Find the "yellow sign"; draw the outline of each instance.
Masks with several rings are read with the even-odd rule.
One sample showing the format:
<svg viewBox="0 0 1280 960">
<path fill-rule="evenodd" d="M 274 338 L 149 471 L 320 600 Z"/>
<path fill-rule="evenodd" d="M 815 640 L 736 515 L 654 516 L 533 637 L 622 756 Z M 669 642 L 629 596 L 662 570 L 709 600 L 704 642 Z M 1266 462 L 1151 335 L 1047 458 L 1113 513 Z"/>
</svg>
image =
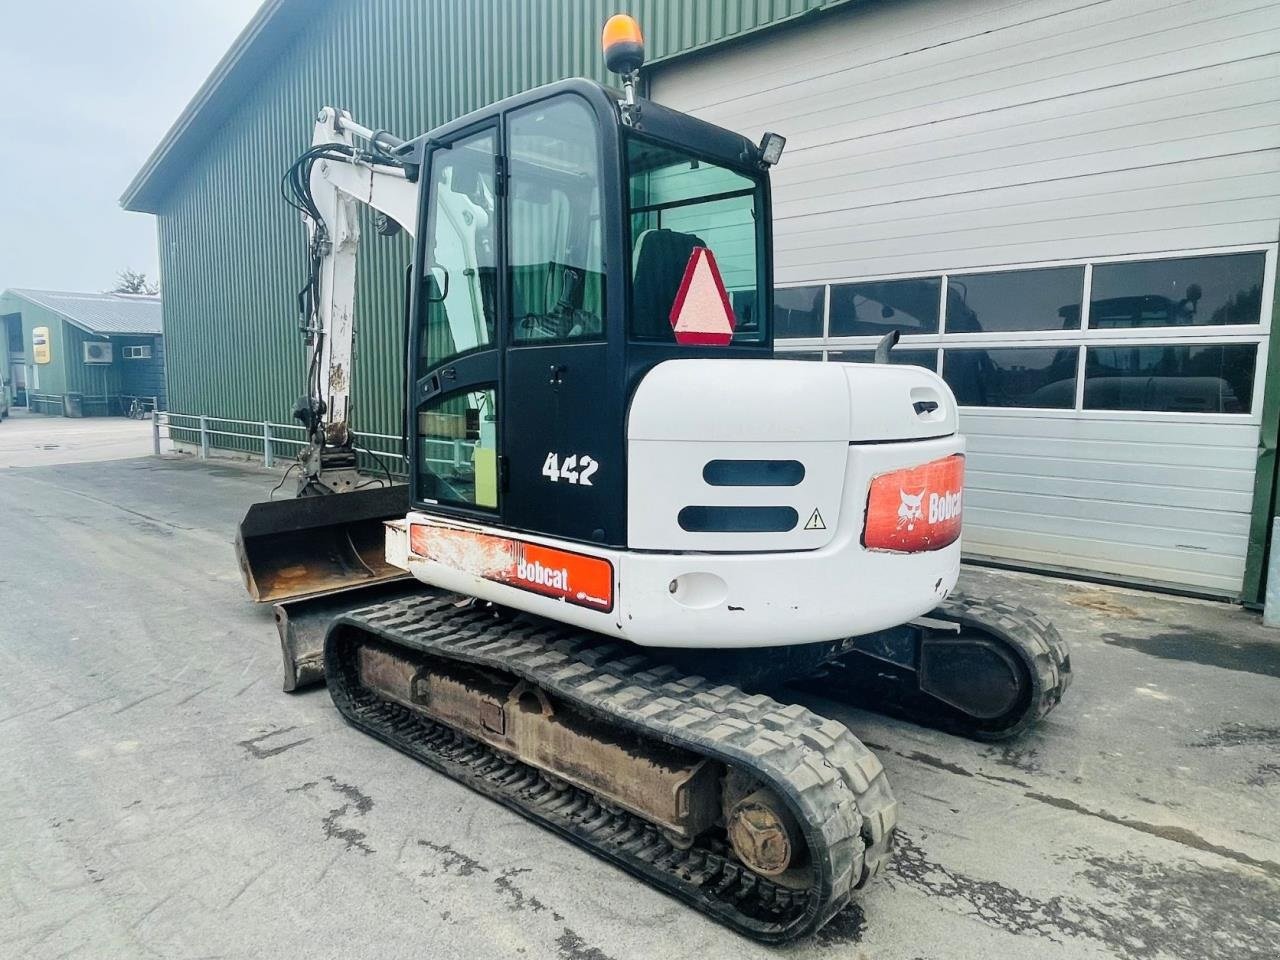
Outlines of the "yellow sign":
<svg viewBox="0 0 1280 960">
<path fill-rule="evenodd" d="M 35 364 L 48 364 L 51 359 L 51 353 L 49 331 L 48 327 L 41 326 L 32 329 L 33 355 Z"/>
</svg>

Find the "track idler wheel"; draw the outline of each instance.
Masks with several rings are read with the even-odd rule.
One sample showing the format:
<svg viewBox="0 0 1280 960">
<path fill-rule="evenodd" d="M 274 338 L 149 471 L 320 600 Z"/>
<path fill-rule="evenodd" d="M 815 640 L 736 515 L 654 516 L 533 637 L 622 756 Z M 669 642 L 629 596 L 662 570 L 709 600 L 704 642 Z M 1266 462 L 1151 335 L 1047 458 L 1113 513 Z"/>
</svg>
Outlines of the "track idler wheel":
<svg viewBox="0 0 1280 960">
<path fill-rule="evenodd" d="M 727 820 L 727 832 L 732 848 L 742 862 L 754 872 L 769 877 L 780 877 L 798 863 L 803 853 L 804 845 L 800 829 L 794 818 L 774 793 L 766 789 L 759 789 L 735 803 L 730 810 Z"/>
</svg>

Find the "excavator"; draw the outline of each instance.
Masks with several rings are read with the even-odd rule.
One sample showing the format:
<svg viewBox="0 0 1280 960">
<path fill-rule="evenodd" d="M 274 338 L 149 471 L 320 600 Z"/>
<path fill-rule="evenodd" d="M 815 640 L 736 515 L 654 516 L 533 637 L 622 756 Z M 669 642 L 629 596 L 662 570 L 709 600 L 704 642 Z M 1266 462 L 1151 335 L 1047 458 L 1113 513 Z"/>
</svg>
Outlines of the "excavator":
<svg viewBox="0 0 1280 960">
<path fill-rule="evenodd" d="M 987 741 L 1016 735 L 1057 705 L 1072 676 L 1067 648 L 1050 623 L 1014 605 L 958 595 L 965 447 L 953 393 L 933 371 L 888 362 L 891 334 L 870 364 L 796 362 L 773 356 L 770 176 L 786 141 L 770 132 L 758 143 L 637 95 L 645 44 L 637 22 L 620 14 L 604 26 L 604 57 L 621 90 L 576 78 L 534 88 L 405 141 L 328 106 L 317 115 L 313 143 L 282 181 L 308 232 L 308 274 L 298 305 L 309 357 L 306 390 L 293 413 L 308 432 L 295 498 L 254 504 L 239 528 L 236 553 L 251 597 L 276 605 L 288 690 L 324 680 L 339 712 L 357 728 L 550 829 L 747 936 L 777 944 L 815 933 L 884 867 L 892 855 L 897 806 L 880 761 L 840 722 L 786 699 L 786 683 Z M 373 209 L 376 231 L 413 236 L 404 318 L 406 486 L 363 460 L 350 425 L 359 204 Z"/>
</svg>

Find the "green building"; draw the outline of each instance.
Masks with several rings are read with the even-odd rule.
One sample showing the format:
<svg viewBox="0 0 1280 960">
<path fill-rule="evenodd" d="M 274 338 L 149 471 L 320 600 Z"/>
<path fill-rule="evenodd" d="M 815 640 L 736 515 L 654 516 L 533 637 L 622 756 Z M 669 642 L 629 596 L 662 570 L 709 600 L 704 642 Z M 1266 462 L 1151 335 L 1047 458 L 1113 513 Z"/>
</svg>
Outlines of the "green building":
<svg viewBox="0 0 1280 960">
<path fill-rule="evenodd" d="M 0 294 L 0 320 L 8 339 L 10 394 L 16 406 L 27 406 L 32 412 L 73 416 L 116 415 L 126 412 L 136 397 L 148 408 L 166 409 L 161 299 L 154 296 L 61 292 L 10 288 Z"/>
<path fill-rule="evenodd" d="M 605 80 L 597 42 L 609 13 L 633 12 L 646 31 L 649 62 L 641 79 L 653 99 L 756 138 L 767 129 L 789 138 L 773 177 L 778 350 L 801 359 L 862 362 L 888 327 L 903 333 L 896 359 L 935 368 L 957 393 L 969 449 L 964 540 L 967 555 L 984 561 L 1250 601 L 1260 600 L 1275 493 L 1280 415 L 1280 351 L 1272 351 L 1280 216 L 1280 139 L 1275 128 L 1278 2 L 1244 5 L 1045 2 L 1029 9 L 993 0 L 704 0 L 630 0 L 268 0 L 124 192 L 124 206 L 158 216 L 171 408 L 210 419 L 284 422 L 302 389 L 304 356 L 293 299 L 305 272 L 303 227 L 276 192 L 281 174 L 309 142 L 316 112 L 325 105 L 348 109 L 362 123 L 408 137 L 518 91 L 574 74 Z M 401 422 L 402 294 L 408 240 L 380 238 L 367 220 L 358 281 L 354 419 L 358 432 L 398 436 Z M 215 435 L 213 442 L 254 450 L 253 440 Z"/>
</svg>

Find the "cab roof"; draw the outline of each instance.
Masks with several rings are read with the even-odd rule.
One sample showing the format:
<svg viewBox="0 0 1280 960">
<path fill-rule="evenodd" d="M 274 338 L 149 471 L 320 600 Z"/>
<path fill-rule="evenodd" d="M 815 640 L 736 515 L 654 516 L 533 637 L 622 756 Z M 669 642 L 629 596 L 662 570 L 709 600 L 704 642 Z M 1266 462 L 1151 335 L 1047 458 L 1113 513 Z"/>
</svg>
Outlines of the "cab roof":
<svg viewBox="0 0 1280 960">
<path fill-rule="evenodd" d="M 637 101 L 638 115 L 629 128 L 650 137 L 689 150 L 730 167 L 757 173 L 762 165 L 758 146 L 739 134 L 640 97 Z M 450 139 L 472 127 L 505 113 L 555 96 L 576 95 L 587 101 L 601 121 L 624 126 L 619 105 L 624 96 L 620 91 L 584 78 L 570 78 L 530 89 L 464 115 L 408 141 L 393 153 L 405 162 L 422 164 L 432 143 Z"/>
</svg>

